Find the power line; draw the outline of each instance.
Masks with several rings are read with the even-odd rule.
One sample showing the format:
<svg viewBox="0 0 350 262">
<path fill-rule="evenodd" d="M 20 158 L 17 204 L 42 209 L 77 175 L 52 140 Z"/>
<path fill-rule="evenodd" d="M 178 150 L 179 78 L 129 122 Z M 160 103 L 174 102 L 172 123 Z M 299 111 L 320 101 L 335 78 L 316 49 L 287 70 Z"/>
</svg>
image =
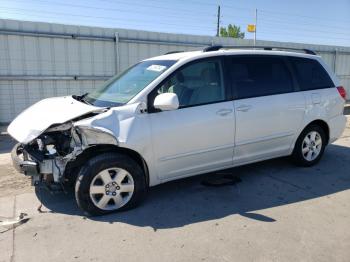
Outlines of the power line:
<svg viewBox="0 0 350 262">
<path fill-rule="evenodd" d="M 278 16 L 284 16 L 282 17 L 288 16 L 301 17 L 303 18 L 317 20 L 317 22 L 324 21 L 329 22 L 331 21 L 349 23 L 350 20 L 345 21 L 347 20 L 332 19 L 321 17 L 314 17 L 303 15 L 285 12 L 268 10 L 264 9 L 259 9 L 259 14 L 264 13 L 269 13 L 269 18 L 271 15 Z M 74 6 L 79 7 L 99 9 L 108 11 L 108 9 L 116 11 L 118 9 L 108 8 L 95 7 L 78 4 L 70 4 L 58 2 L 49 1 L 41 0 L 32 0 L 30 1 L 52 4 L 57 4 L 61 6 Z M 165 10 L 168 12 L 174 12 L 174 9 L 172 8 L 156 5 L 145 4 L 144 2 L 136 4 L 137 6 L 144 7 L 148 7 L 160 9 Z M 244 7 L 236 6 L 225 4 L 226 5 L 221 5 L 222 9 L 228 9 L 243 10 L 251 13 L 253 9 Z M 111 0 L 98 0 L 102 2 L 107 2 L 113 4 L 118 4 L 130 6 L 130 2 L 125 2 L 118 0 L 119 1 Z M 187 0 L 186 2 L 194 3 L 203 6 L 203 5 L 212 6 L 216 6 L 216 4 L 208 3 L 203 3 L 199 1 L 191 0 Z M 194 15 L 193 12 L 186 9 L 177 9 L 176 13 L 177 15 L 179 11 Z M 213 13 L 205 12 L 200 11 L 196 10 L 196 14 L 210 15 L 214 15 Z M 11 0 L 11 2 L 28 2 L 28 0 Z M 149 0 L 146 2 L 154 2 L 159 4 L 159 0 Z M 131 11 L 135 12 L 135 7 L 131 10 L 123 10 L 127 11 Z M 236 16 L 240 14 L 235 14 Z M 144 14 L 144 12 L 141 13 Z"/>
<path fill-rule="evenodd" d="M 326 27 L 331 29 L 329 31 L 314 29 L 310 29 L 310 31 L 315 32 L 327 33 L 331 34 L 335 33 L 344 35 L 344 30 L 349 30 L 350 30 L 350 27 L 344 27 L 338 26 L 335 28 L 334 26 L 326 25 L 319 23 L 302 22 L 304 23 L 300 25 L 298 24 L 293 24 L 293 25 L 289 22 L 281 19 L 279 18 L 274 18 L 266 17 L 266 15 L 261 15 L 260 9 L 259 11 L 259 21 L 264 24 L 266 23 L 269 24 L 276 26 L 276 25 L 283 24 L 283 26 L 292 27 L 303 30 L 305 28 L 310 28 L 310 26 L 321 27 L 323 28 Z M 252 23 L 253 19 L 244 21 L 235 19 L 237 20 L 234 21 L 239 21 L 243 23 Z M 343 30 L 342 32 L 337 32 L 334 30 Z M 235 13 L 234 17 L 236 18 L 237 16 Z"/>
<path fill-rule="evenodd" d="M 289 29 L 287 28 L 294 30 L 310 32 L 314 33 L 318 33 L 330 35 L 336 34 L 340 35 L 344 35 L 344 32 L 327 31 L 323 30 L 316 30 L 308 28 L 304 28 L 299 26 L 296 26 L 288 24 L 286 25 L 285 25 L 282 27 Z M 265 24 L 267 24 L 266 23 L 271 25 L 272 23 L 260 18 L 260 23 Z M 267 26 L 270 27 L 272 26 Z M 287 31 L 286 29 L 285 31 Z"/>
<path fill-rule="evenodd" d="M 61 7 L 64 6 L 82 8 L 96 10 L 101 10 L 111 12 L 128 12 L 142 14 L 144 15 L 146 13 L 143 11 L 141 11 L 133 9 L 113 8 L 109 7 L 100 7 L 77 4 L 65 3 L 43 0 L 5 0 L 3 1 L 18 2 L 23 2 L 27 3 L 29 1 L 33 1 L 38 4 L 45 5 L 50 5 L 55 4 Z M 167 13 L 170 11 L 174 12 L 174 9 L 165 8 L 163 9 L 167 10 L 166 17 L 170 16 L 174 16 L 179 18 L 183 18 L 183 16 L 179 16 L 178 12 L 171 14 Z M 214 13 L 203 13 L 207 19 L 208 15 L 212 15 L 214 17 Z M 188 14 L 193 14 L 192 12 L 188 12 L 188 10 L 187 9 Z M 106 0 L 99 0 L 102 1 L 108 1 Z M 162 7 L 157 7 L 160 8 L 164 8 Z M 123 4 L 125 3 L 120 3 Z"/>
<path fill-rule="evenodd" d="M 144 7 L 148 7 L 152 8 L 165 10 L 174 12 L 174 10 L 175 9 L 161 6 L 159 6 L 159 1 L 156 1 L 158 5 L 154 5 L 144 4 L 145 3 L 139 4 L 138 2 L 137 6 Z M 130 2 L 126 2 L 120 1 L 117 2 L 113 0 L 100 0 L 98 1 L 105 2 L 116 4 L 116 3 L 124 5 L 130 6 Z M 176 13 L 180 12 L 179 11 L 182 13 L 187 13 L 193 15 L 193 12 L 188 10 L 189 9 L 178 9 L 178 7 Z M 204 12 L 196 10 L 195 14 L 212 15 L 214 14 L 212 13 Z M 147 0 L 149 1 L 151 0 Z"/>
<path fill-rule="evenodd" d="M 275 11 L 264 9 L 259 8 L 259 14 L 262 13 L 268 13 L 269 16 L 273 15 L 276 16 L 282 16 L 284 17 L 289 16 L 303 18 L 308 19 L 317 20 L 317 22 L 324 21 L 333 21 L 337 22 L 350 23 L 350 20 L 332 19 L 334 18 L 330 19 L 329 17 L 316 17 L 303 15 L 292 13 L 280 11 Z M 252 8 L 249 9 L 247 8 L 240 7 L 228 5 L 224 4 L 226 5 L 221 5 L 222 7 L 222 9 L 236 9 L 249 10 L 250 12 L 254 9 Z"/>
<path fill-rule="evenodd" d="M 125 22 L 125 20 L 123 19 L 118 19 L 114 17 L 99 16 L 85 15 L 79 14 L 74 14 L 58 12 L 47 11 L 41 10 L 43 11 L 30 9 L 16 8 L 6 8 L 0 7 L 0 9 L 7 11 L 15 10 L 28 12 L 41 13 L 39 14 L 46 13 L 56 15 L 72 16 L 76 17 L 87 18 L 91 18 L 108 20 L 113 21 Z M 141 20 L 137 21 L 133 20 L 134 21 L 128 21 L 129 24 L 131 22 L 136 23 L 146 23 L 154 25 L 154 24 L 158 24 L 170 26 L 180 26 L 182 25 L 171 23 L 157 22 Z M 187 25 L 185 26 L 189 28 L 200 29 L 207 29 L 207 27 L 205 26 L 201 26 Z"/>
<path fill-rule="evenodd" d="M 274 32 L 279 33 L 280 36 L 284 34 L 287 34 L 289 36 L 302 36 L 308 38 L 312 38 L 321 39 L 325 37 L 322 37 L 308 34 L 298 33 L 292 33 L 292 32 L 281 29 L 270 29 L 263 28 L 265 29 L 260 28 L 260 33 L 261 31 L 266 32 Z M 350 38 L 346 38 L 336 37 L 332 36 L 330 39 L 348 40 L 349 42 Z"/>
<path fill-rule="evenodd" d="M 304 22 L 300 25 L 298 24 L 297 26 L 309 26 L 322 27 L 326 27 L 331 28 L 331 32 L 332 32 L 336 29 L 337 29 L 350 30 L 350 28 L 349 27 L 345 27 L 337 26 L 336 27 L 334 26 L 328 25 L 330 24 L 325 25 L 321 23 L 316 23 Z M 279 24 L 291 25 L 291 23 L 287 21 L 280 19 L 272 18 L 263 16 L 263 20 L 266 21 L 267 21 L 272 24 L 273 23 L 274 25 Z"/>
<path fill-rule="evenodd" d="M 261 31 L 265 32 L 269 32 L 269 35 L 272 36 L 277 36 L 279 37 L 278 41 L 281 41 L 280 36 L 281 38 L 281 33 L 285 33 L 287 32 L 276 31 L 275 29 L 275 31 L 267 29 L 261 30 L 263 29 L 260 29 L 260 33 Z M 29 14 L 29 17 L 30 16 L 38 17 L 40 18 L 45 17 L 52 18 L 52 16 L 38 15 Z M 328 39 L 328 43 L 329 43 L 334 39 L 348 40 L 349 41 L 350 39 L 346 38 L 336 38 L 332 37 L 331 39 Z M 316 39 L 320 39 L 320 37 L 316 36 L 306 35 L 302 35 L 305 36 L 307 38 Z M 300 37 L 300 34 L 291 34 L 289 31 L 288 34 L 289 36 L 293 36 Z M 298 42 L 302 42 L 307 43 L 306 40 L 299 41 L 297 40 L 293 40 L 291 41 Z M 23 14 L 28 15 L 28 14 L 24 13 L 20 13 Z M 267 41 L 270 39 L 263 39 Z M 14 12 L 10 12 L 10 14 L 12 13 Z M 2 12 L 5 13 L 7 12 Z M 18 13 L 17 11 L 16 13 Z M 167 30 L 166 32 L 168 32 Z M 261 34 L 263 34 L 262 32 Z M 262 38 L 261 40 L 263 40 Z"/>
<path fill-rule="evenodd" d="M 94 18 L 108 20 L 119 21 L 123 21 L 125 20 L 115 18 L 113 17 L 103 17 L 87 15 L 67 14 L 68 13 L 55 12 L 45 11 L 45 13 L 47 13 L 55 15 L 65 15 L 77 17 L 88 18 Z M 267 29 L 262 27 L 260 30 L 264 32 L 279 32 L 286 33 L 286 30 L 276 28 L 274 29 L 267 28 Z M 9 8 L 7 9 L 12 9 L 39 13 L 43 13 L 43 11 L 34 10 L 26 9 L 13 8 Z M 161 22 L 163 23 L 157 23 L 159 24 L 176 27 L 182 27 L 178 24 L 167 23 Z M 314 38 L 320 38 L 319 36 L 305 35 L 299 33 L 293 35 L 297 36 L 304 36 Z M 144 21 L 132 21 L 130 22 L 139 23 L 146 23 L 154 25 L 154 22 Z M 196 26 L 185 26 L 187 27 L 196 28 L 207 29 L 206 27 Z M 335 39 L 350 40 L 349 38 L 345 38 L 333 37 L 331 38 Z M 322 32 L 329 34 L 334 32 L 330 32 L 324 31 Z M 27 13 L 20 12 L 16 12 L 18 13 L 27 15 Z M 288 34 L 292 35 L 294 34 L 289 31 Z M 0 7 L 0 9 L 5 9 L 3 8 Z M 11 12 L 7 12 L 9 13 L 13 12 L 12 10 Z M 41 17 L 42 15 L 38 16 Z"/>
<path fill-rule="evenodd" d="M 119 12 L 124 12 L 137 13 L 144 14 L 144 12 L 140 11 L 127 9 L 123 9 L 107 8 L 91 6 L 76 4 L 69 4 L 51 1 L 40 0 L 36 0 L 36 2 L 38 2 L 46 4 L 57 4 L 61 6 L 66 6 L 75 7 L 86 8 L 96 10 L 114 11 Z M 272 23 L 272 22 L 276 22 L 290 25 L 291 24 L 279 18 L 272 18 L 272 20 L 269 16 L 268 18 L 264 17 L 261 18 L 263 22 L 268 21 Z M 177 18 L 183 20 L 184 18 L 183 16 L 179 17 L 178 14 L 174 15 L 170 14 L 167 13 L 166 18 L 172 17 Z M 236 18 L 236 21 L 244 23 L 248 23 L 252 22 L 253 19 L 249 20 L 248 19 L 243 22 L 242 20 L 237 20 Z M 332 33 L 334 33 L 334 27 L 327 25 L 322 26 L 332 28 Z M 349 30 L 349 28 L 341 27 L 337 26 L 337 28 L 346 29 L 344 30 Z M 239 15 L 235 14 L 235 17 L 244 17 Z M 12 0 L 12 2 L 15 1 L 19 2 L 22 0 Z M 305 25 L 314 25 L 316 24 L 309 23 Z M 305 24 L 305 23 L 301 26 L 302 29 Z M 316 25 L 320 25 L 319 21 Z M 339 32 L 339 34 L 343 34 L 343 32 Z M 108 0 L 100 0 L 103 1 L 110 1 Z M 195 1 L 190 1 L 193 2 L 198 3 Z M 163 17 L 161 16 L 157 15 L 159 16 L 157 17 Z M 209 4 L 207 5 L 211 5 L 213 4 Z M 314 30 L 312 31 L 316 31 L 318 30 Z M 205 19 L 204 16 L 203 19 Z M 320 32 L 322 31 L 317 31 Z"/>
<path fill-rule="evenodd" d="M 323 17 L 314 17 L 303 15 L 291 13 L 278 11 L 274 11 L 262 9 L 261 11 L 266 13 L 270 13 L 270 15 L 285 16 L 285 15 L 297 17 L 308 19 L 317 20 L 318 22 L 323 20 L 328 21 L 333 21 L 345 23 L 350 23 L 350 20 L 349 20 L 331 19 Z M 260 12 L 260 9 L 259 10 Z"/>
<path fill-rule="evenodd" d="M 260 32 L 280 32 L 280 36 L 284 34 L 292 35 L 297 37 L 304 36 L 307 38 L 314 38 L 321 39 L 332 34 L 332 39 L 350 40 L 349 38 L 343 37 L 334 37 L 334 35 L 344 35 L 344 32 L 335 31 L 347 28 L 338 26 L 335 28 L 329 25 L 322 26 L 322 28 L 327 27 L 331 29 L 325 30 L 314 29 L 309 26 L 315 25 L 311 22 L 303 22 L 303 24 L 291 24 L 281 18 L 270 16 L 262 15 L 259 8 L 259 16 Z M 34 16 L 28 12 L 44 14 L 45 13 L 51 14 L 57 16 L 67 16 L 78 17 L 88 19 L 92 18 L 111 21 L 115 21 L 126 24 L 133 24 L 139 27 L 141 25 L 147 24 L 152 26 L 156 24 L 168 26 L 183 32 L 184 29 L 188 28 L 204 30 L 208 31 L 209 26 L 201 25 L 182 25 L 177 22 L 180 21 L 182 22 L 188 18 L 181 13 L 171 14 L 168 11 L 164 14 L 157 15 L 157 18 L 162 20 L 166 19 L 165 22 L 154 21 L 154 16 L 151 14 L 146 14 L 152 17 L 151 21 L 146 19 L 135 19 L 126 22 L 124 19 L 119 19 L 115 17 L 105 16 L 99 16 L 83 14 L 77 14 L 39 10 L 19 8 L 8 8 L 0 7 L 3 10 L 7 10 L 7 13 L 15 13 L 17 12 L 8 10 L 16 10 L 23 11 L 25 16 L 26 15 Z M 131 14 L 140 13 L 144 14 L 146 13 L 138 10 L 123 8 L 118 8 L 98 7 L 87 5 L 63 3 L 53 1 L 41 0 L 35 1 L 46 4 L 54 4 L 60 6 L 83 8 L 117 12 L 128 12 Z M 235 18 L 244 16 L 234 14 L 234 23 L 238 22 L 244 24 L 251 23 L 253 19 L 244 18 L 244 20 Z M 218 35 L 218 25 L 224 24 L 221 18 L 222 10 L 220 6 L 220 13 L 217 17 L 218 19 L 216 32 Z M 157 8 L 174 12 L 173 8 L 157 6 Z M 284 29 L 276 28 L 269 25 L 282 24 Z M 112 0 L 113 4 L 127 4 L 120 1 L 116 2 Z M 202 18 L 196 11 L 195 13 L 198 19 Z M 302 34 L 304 31 L 312 33 L 306 35 Z M 111 0 L 99 0 L 103 2 L 111 2 Z M 141 6 L 153 7 L 153 5 L 143 5 Z M 13 0 L 11 1 L 20 2 L 23 0 Z M 319 22 L 314 26 L 320 26 Z M 192 0 L 188 2 L 199 2 Z M 297 34 L 292 32 L 298 30 Z M 171 17 L 176 20 L 171 21 Z M 320 34 L 317 36 L 311 34 Z M 189 12 L 193 13 L 187 9 L 185 9 Z M 285 28 L 289 28 L 289 30 L 285 30 Z M 44 17 L 41 15 L 37 17 Z"/>
</svg>

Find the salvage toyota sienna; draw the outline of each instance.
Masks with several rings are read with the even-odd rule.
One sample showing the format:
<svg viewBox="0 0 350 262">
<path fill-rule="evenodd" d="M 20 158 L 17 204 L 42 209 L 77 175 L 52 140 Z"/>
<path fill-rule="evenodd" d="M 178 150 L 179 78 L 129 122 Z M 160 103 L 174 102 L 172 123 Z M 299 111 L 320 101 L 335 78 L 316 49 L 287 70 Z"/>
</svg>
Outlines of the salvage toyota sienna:
<svg viewBox="0 0 350 262">
<path fill-rule="evenodd" d="M 55 190 L 74 184 L 77 205 L 88 215 L 98 215 L 133 208 L 144 199 L 148 187 L 173 180 L 278 157 L 290 156 L 297 165 L 312 166 L 320 160 L 327 145 L 339 138 L 345 127 L 346 119 L 343 112 L 346 95 L 345 90 L 325 63 L 312 50 L 291 50 L 284 48 L 242 48 L 211 46 L 201 51 L 185 52 L 174 52 L 142 61 L 113 78 L 92 93 L 45 99 L 34 104 L 15 118 L 8 128 L 8 133 L 19 142 L 12 151 L 13 163 L 17 170 L 32 178 L 33 185 Z"/>
</svg>

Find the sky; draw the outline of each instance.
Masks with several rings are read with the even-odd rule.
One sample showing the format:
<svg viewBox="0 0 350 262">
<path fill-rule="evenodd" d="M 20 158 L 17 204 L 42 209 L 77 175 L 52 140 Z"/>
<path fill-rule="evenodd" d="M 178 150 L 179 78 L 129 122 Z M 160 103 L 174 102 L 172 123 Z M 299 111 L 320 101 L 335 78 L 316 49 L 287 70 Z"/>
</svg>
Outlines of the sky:
<svg viewBox="0 0 350 262">
<path fill-rule="evenodd" d="M 350 46 L 350 0 L 271 0 L 192 0 L 101 0 L 0 0 L 0 18 L 16 19 L 20 20 L 52 22 L 56 23 L 134 29 L 163 32 L 214 36 L 216 32 L 217 20 L 217 5 L 221 6 L 220 26 L 226 26 L 231 23 L 240 26 L 242 31 L 246 33 L 244 37 L 249 39 L 253 38 L 253 34 L 246 31 L 247 24 L 255 24 L 255 9 L 257 9 L 257 39 L 277 41 Z"/>
</svg>

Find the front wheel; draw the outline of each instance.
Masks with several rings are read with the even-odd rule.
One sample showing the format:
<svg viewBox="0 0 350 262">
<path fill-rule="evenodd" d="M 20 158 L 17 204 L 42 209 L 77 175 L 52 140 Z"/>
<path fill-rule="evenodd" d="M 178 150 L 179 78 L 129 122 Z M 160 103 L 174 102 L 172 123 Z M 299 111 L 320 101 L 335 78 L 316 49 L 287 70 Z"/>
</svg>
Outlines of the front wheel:
<svg viewBox="0 0 350 262">
<path fill-rule="evenodd" d="M 305 128 L 298 138 L 295 145 L 292 156 L 293 159 L 296 164 L 302 166 L 311 166 L 316 164 L 321 158 L 324 152 L 327 141 L 326 140 L 326 136 L 324 130 L 320 126 L 316 125 L 311 125 Z"/>
<path fill-rule="evenodd" d="M 89 160 L 86 165 L 81 168 L 75 187 L 75 192 L 77 204 L 83 211 L 89 215 L 101 215 L 116 211 L 126 210 L 134 207 L 141 202 L 145 195 L 146 189 L 146 183 L 143 171 L 134 160 L 127 156 L 115 153 L 104 153 Z"/>
</svg>

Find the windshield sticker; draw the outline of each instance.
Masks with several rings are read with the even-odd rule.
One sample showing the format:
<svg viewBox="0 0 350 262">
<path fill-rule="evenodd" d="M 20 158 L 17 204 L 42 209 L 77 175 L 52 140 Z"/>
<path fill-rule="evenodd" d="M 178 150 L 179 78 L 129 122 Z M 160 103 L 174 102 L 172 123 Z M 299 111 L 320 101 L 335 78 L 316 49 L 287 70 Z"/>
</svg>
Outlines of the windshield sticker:
<svg viewBox="0 0 350 262">
<path fill-rule="evenodd" d="M 166 69 L 166 66 L 160 65 L 150 65 L 146 70 L 158 72 L 160 72 Z"/>
</svg>

